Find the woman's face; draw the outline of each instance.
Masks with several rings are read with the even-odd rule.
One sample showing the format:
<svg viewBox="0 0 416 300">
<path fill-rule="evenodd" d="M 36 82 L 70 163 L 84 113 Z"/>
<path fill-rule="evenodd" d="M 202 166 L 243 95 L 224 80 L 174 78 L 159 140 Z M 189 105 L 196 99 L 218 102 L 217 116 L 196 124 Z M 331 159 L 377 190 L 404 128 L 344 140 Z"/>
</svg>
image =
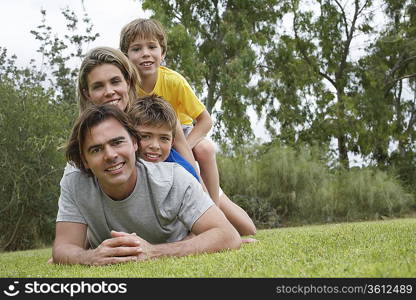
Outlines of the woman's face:
<svg viewBox="0 0 416 300">
<path fill-rule="evenodd" d="M 110 103 L 116 105 L 123 111 L 126 109 L 129 99 L 129 85 L 126 81 L 120 69 L 116 66 L 112 64 L 103 64 L 93 68 L 91 72 L 87 76 L 87 90 L 84 91 L 86 98 L 96 104 L 101 104 Z"/>
</svg>

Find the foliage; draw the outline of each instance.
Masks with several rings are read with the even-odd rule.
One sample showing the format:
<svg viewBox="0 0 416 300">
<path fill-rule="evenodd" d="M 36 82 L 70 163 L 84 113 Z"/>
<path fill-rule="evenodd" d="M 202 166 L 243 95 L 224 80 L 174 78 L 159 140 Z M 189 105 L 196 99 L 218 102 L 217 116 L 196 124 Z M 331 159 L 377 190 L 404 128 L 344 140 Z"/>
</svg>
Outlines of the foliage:
<svg viewBox="0 0 416 300">
<path fill-rule="evenodd" d="M 0 129 L 2 133 L 0 147 L 2 154 L 0 158 L 1 171 L 0 175 L 3 179 L 0 188 L 1 193 L 0 204 L 2 217 L 0 222 L 3 233 L 0 239 L 0 249 L 7 250 L 26 249 L 36 247 L 42 244 L 50 244 L 54 236 L 54 229 L 59 193 L 59 183 L 65 163 L 63 155 L 58 149 L 64 144 L 76 114 L 75 93 L 75 80 L 79 69 L 71 67 L 71 58 L 81 58 L 84 44 L 94 40 L 99 34 L 92 34 L 92 26 L 86 13 L 82 22 L 87 26 L 85 34 L 77 34 L 78 20 L 76 14 L 68 8 L 62 12 L 67 23 L 67 28 L 71 32 L 63 37 L 52 36 L 52 28 L 46 25 L 46 11 L 42 10 L 43 20 L 37 31 L 31 31 L 42 44 L 38 50 L 43 56 L 43 64 L 40 70 L 32 62 L 28 67 L 20 69 L 15 64 L 15 56 L 7 57 L 7 49 L 0 49 Z M 70 52 L 72 46 L 76 48 L 76 52 Z"/>
<path fill-rule="evenodd" d="M 416 79 L 416 4 L 411 1 L 386 1 L 385 9 L 387 20 L 386 25 L 382 30 L 378 39 L 367 47 L 367 55 L 360 60 L 360 68 L 356 75 L 360 79 L 363 91 L 357 98 L 359 102 L 360 119 L 365 121 L 365 126 L 359 129 L 359 138 L 357 142 L 360 152 L 370 158 L 378 167 L 385 168 L 394 166 L 402 179 L 411 187 L 414 181 L 416 172 L 415 142 L 416 138 Z"/>
<path fill-rule="evenodd" d="M 294 0 L 280 1 L 237 1 L 227 0 L 206 2 L 196 1 L 140 1 L 143 8 L 151 11 L 167 28 L 170 45 L 167 60 L 168 65 L 184 74 L 195 86 L 208 108 L 216 117 L 214 137 L 223 149 L 233 150 L 252 138 L 247 113 L 249 108 L 255 109 L 259 117 L 264 117 L 266 127 L 273 140 L 278 140 L 289 146 L 298 147 L 304 144 L 322 146 L 337 160 L 340 167 L 349 168 L 351 154 L 358 156 L 366 163 L 386 168 L 393 166 L 400 172 L 400 177 L 409 184 L 416 175 L 414 136 L 416 123 L 415 104 L 415 44 L 415 4 L 410 0 L 393 1 L 389 0 L 325 1 Z"/>
<path fill-rule="evenodd" d="M 78 32 L 79 22 L 78 18 L 75 12 L 68 7 L 62 10 L 62 14 L 66 20 L 66 24 L 69 34 L 65 34 L 63 39 L 56 34 L 53 36 L 52 27 L 48 26 L 46 20 L 46 10 L 41 10 L 42 18 L 42 24 L 37 26 L 37 30 L 30 30 L 36 39 L 40 41 L 41 45 L 37 51 L 42 54 L 42 63 L 48 79 L 50 86 L 54 86 L 56 90 L 56 100 L 59 101 L 75 102 L 75 81 L 79 71 L 78 67 L 73 67 L 74 62 L 79 65 L 84 55 L 83 50 L 88 43 L 93 41 L 100 35 L 97 33 L 93 33 L 93 26 L 90 19 L 85 11 L 82 20 L 85 27 L 85 32 Z"/>
<path fill-rule="evenodd" d="M 248 147 L 241 153 L 251 153 L 250 155 L 222 156 L 218 160 L 222 189 L 237 203 L 245 209 L 260 227 L 273 227 L 282 222 L 295 223 L 327 222 L 342 221 L 353 221 L 365 219 L 376 219 L 382 216 L 397 216 L 402 215 L 415 207 L 415 198 L 406 191 L 394 177 L 382 171 L 373 169 L 331 170 L 325 163 L 326 159 L 323 151 L 316 147 L 304 147 L 297 151 L 290 148 L 272 144 L 268 146 L 254 146 Z"/>
<path fill-rule="evenodd" d="M 36 75 L 29 69 L 12 72 L 12 77 L 1 73 L 0 90 L 0 129 L 2 133 L 0 144 L 1 153 L 0 160 L 0 174 L 2 181 L 0 185 L 1 195 L 0 199 L 1 215 L 0 223 L 3 232 L 0 238 L 0 249 L 10 250 L 31 248 L 37 246 L 41 243 L 50 243 L 54 235 L 54 222 L 59 194 L 59 179 L 62 174 L 64 159 L 62 153 L 58 151 L 57 146 L 62 144 L 68 132 L 68 118 L 73 117 L 65 104 L 58 105 L 51 102 L 52 94 L 36 82 Z M 8 77 L 21 78 L 19 82 L 8 80 Z"/>
<path fill-rule="evenodd" d="M 415 6 L 411 0 L 389 1 L 374 1 L 370 0 L 342 1 L 329 0 L 312 2 L 307 0 L 267 1 L 239 1 L 227 0 L 206 2 L 196 1 L 140 1 L 143 8 L 153 12 L 153 16 L 161 21 L 167 29 L 170 43 L 167 61 L 169 66 L 183 73 L 193 84 L 208 108 L 216 117 L 214 137 L 224 149 L 234 149 L 252 138 L 247 111 L 253 107 L 259 116 L 264 117 L 266 128 L 273 138 L 295 148 L 303 144 L 324 146 L 332 156 L 338 158 L 338 165 L 344 168 L 350 168 L 350 155 L 354 154 L 370 163 L 374 162 L 381 167 L 395 166 L 401 173 L 401 177 L 409 182 L 416 172 L 414 167 L 408 168 L 409 164 L 415 167 L 414 148 L 414 134 L 416 122 L 414 99 L 414 62 Z M 375 15 L 379 19 L 383 18 L 388 21 L 381 25 L 373 19 Z"/>
<path fill-rule="evenodd" d="M 168 66 L 184 74 L 198 90 L 202 100 L 205 104 L 209 113 L 215 114 L 216 120 L 214 131 L 214 138 L 221 144 L 241 145 L 246 140 L 252 137 L 250 123 L 247 113 L 247 108 L 251 100 L 252 81 L 257 69 L 256 49 L 266 41 L 273 29 L 267 24 L 279 17 L 280 8 L 279 1 L 246 1 L 226 0 L 204 1 L 152 1 L 143 0 L 141 8 L 153 11 L 153 17 L 161 21 L 168 31 L 168 52 L 166 61 Z"/>
<path fill-rule="evenodd" d="M 334 185 L 334 199 L 337 203 L 330 208 L 335 215 L 335 219 L 339 219 L 340 215 L 347 220 L 352 220 L 373 218 L 376 219 L 381 217 L 399 215 L 404 212 L 408 212 L 410 208 L 415 207 L 414 197 L 404 191 L 399 182 L 390 176 L 385 172 L 379 170 L 365 169 L 355 169 L 339 175 Z"/>
<path fill-rule="evenodd" d="M 208 277 L 229 278 L 321 277 L 405 277 L 412 278 L 416 276 L 414 248 L 414 233 L 416 229 L 416 222 L 414 218 L 385 221 L 296 227 L 270 230 L 258 230 L 256 237 L 260 242 L 252 244 L 244 244 L 239 250 L 197 255 L 179 258 L 165 258 L 143 262 L 98 267 L 55 265 L 49 265 L 45 263 L 51 255 L 51 249 L 34 250 L 0 254 L 0 277 L 26 278 L 49 277 L 67 278 L 104 277 L 135 278 L 204 278 Z"/>
<path fill-rule="evenodd" d="M 266 123 L 269 130 L 275 133 L 272 129 L 272 124 L 280 124 L 280 130 L 279 139 L 292 145 L 299 143 L 319 144 L 328 146 L 330 142 L 336 142 L 337 154 L 341 166 L 348 168 L 349 164 L 348 152 L 354 150 L 356 120 L 356 110 L 354 106 L 355 80 L 353 71 L 356 67 L 353 57 L 352 49 L 354 41 L 358 36 L 372 32 L 372 1 L 366 0 L 351 3 L 330 0 L 322 1 L 312 4 L 306 1 L 298 0 L 290 2 L 289 16 L 292 21 L 291 30 L 277 36 L 270 43 L 269 49 L 265 51 L 264 62 L 265 67 L 261 70 L 260 92 L 260 99 L 257 103 L 257 112 L 266 111 Z M 269 109 L 264 109 L 265 104 Z"/>
</svg>

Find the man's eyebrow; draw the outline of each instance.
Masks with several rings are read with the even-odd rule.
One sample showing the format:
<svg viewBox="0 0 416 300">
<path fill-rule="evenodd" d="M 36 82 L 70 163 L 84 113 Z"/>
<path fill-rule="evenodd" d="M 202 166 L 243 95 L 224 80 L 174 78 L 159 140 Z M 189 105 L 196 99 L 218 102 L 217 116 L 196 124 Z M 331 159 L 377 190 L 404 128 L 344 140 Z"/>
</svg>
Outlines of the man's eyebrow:
<svg viewBox="0 0 416 300">
<path fill-rule="evenodd" d="M 114 138 L 113 138 L 107 141 L 106 143 L 112 143 L 114 142 L 126 140 L 126 137 L 124 136 L 119 136 Z M 89 152 L 93 149 L 102 147 L 104 145 L 102 144 L 94 144 L 96 145 L 92 145 L 88 147 L 87 151 Z"/>
<path fill-rule="evenodd" d="M 122 140 L 126 140 L 126 137 L 124 136 L 119 136 L 114 138 L 113 138 L 109 140 L 109 142 L 113 142 Z"/>
</svg>

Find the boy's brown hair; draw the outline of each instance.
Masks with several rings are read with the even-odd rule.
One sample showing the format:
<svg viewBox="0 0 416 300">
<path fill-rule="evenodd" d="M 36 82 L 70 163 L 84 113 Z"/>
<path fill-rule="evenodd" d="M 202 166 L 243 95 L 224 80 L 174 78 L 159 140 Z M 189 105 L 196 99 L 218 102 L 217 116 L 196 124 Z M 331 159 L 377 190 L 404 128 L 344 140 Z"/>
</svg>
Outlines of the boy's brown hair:
<svg viewBox="0 0 416 300">
<path fill-rule="evenodd" d="M 103 105 L 90 105 L 82 112 L 75 122 L 65 150 L 65 155 L 68 162 L 72 165 L 91 176 L 93 176 L 93 172 L 85 167 L 84 162 L 83 146 L 87 135 L 91 128 L 110 118 L 114 118 L 126 129 L 133 141 L 137 141 L 138 149 L 136 153 L 136 158 L 138 158 L 140 147 L 140 136 L 131 121 L 128 114 L 122 111 L 114 105 L 110 104 Z"/>
<path fill-rule="evenodd" d="M 136 99 L 132 104 L 131 108 L 128 113 L 135 127 L 143 125 L 148 126 L 154 126 L 158 127 L 167 125 L 172 132 L 172 137 L 175 137 L 176 128 L 178 120 L 177 119 L 176 114 L 171 104 L 162 98 L 156 95 L 151 95 Z"/>
<path fill-rule="evenodd" d="M 167 48 L 167 40 L 165 32 L 160 22 L 154 19 L 135 19 L 124 26 L 121 31 L 120 36 L 120 49 L 126 56 L 131 43 L 138 37 L 146 39 L 156 39 L 159 43 L 162 49 L 162 55 L 166 54 Z"/>
</svg>

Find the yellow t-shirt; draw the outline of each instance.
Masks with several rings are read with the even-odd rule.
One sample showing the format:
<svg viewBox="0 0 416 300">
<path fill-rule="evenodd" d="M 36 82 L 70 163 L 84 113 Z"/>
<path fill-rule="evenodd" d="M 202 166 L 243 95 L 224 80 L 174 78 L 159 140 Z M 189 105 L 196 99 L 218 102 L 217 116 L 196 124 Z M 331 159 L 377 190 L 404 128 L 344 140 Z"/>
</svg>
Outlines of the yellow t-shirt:
<svg viewBox="0 0 416 300">
<path fill-rule="evenodd" d="M 145 96 L 155 94 L 162 97 L 172 105 L 182 125 L 192 125 L 193 120 L 197 118 L 205 109 L 204 105 L 197 97 L 184 77 L 178 73 L 160 65 L 158 72 L 158 77 L 154 89 L 149 93 L 147 93 L 139 87 L 138 88 L 137 92 L 139 96 Z"/>
</svg>

